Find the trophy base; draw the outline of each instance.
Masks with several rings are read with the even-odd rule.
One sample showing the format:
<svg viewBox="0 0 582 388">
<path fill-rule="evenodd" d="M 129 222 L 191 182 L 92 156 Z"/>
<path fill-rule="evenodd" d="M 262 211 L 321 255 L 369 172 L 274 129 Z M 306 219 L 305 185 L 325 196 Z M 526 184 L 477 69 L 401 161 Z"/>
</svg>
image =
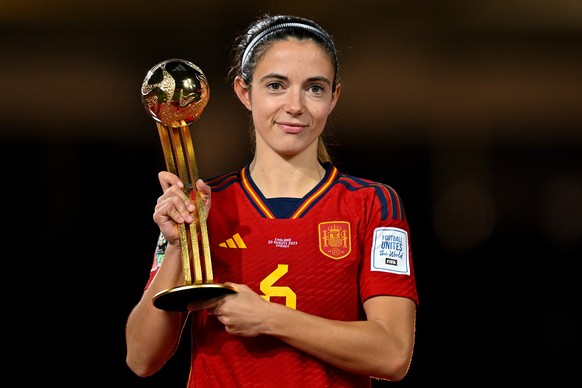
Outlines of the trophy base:
<svg viewBox="0 0 582 388">
<path fill-rule="evenodd" d="M 184 312 L 188 310 L 187 306 L 191 303 L 196 301 L 208 299 L 228 294 L 236 293 L 236 291 L 233 287 L 223 284 L 207 283 L 205 284 L 196 284 L 180 286 L 161 291 L 154 296 L 153 301 L 154 306 L 160 309 L 168 311 L 180 311 Z"/>
</svg>

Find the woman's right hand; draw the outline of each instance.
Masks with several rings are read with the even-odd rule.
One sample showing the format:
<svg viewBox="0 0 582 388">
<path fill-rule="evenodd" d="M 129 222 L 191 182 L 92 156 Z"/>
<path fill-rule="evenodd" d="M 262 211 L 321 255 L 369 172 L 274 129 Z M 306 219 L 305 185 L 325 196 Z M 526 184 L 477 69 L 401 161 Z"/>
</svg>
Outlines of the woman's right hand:
<svg viewBox="0 0 582 388">
<path fill-rule="evenodd" d="M 159 227 L 166 240 L 170 244 L 179 244 L 179 238 L 180 238 L 178 225 L 184 223 L 190 224 L 195 221 L 196 208 L 195 199 L 184 192 L 184 185 L 178 176 L 170 172 L 163 171 L 158 174 L 159 181 L 164 193 L 158 198 L 153 217 L 154 220 Z M 199 178 L 196 183 L 196 194 L 204 205 L 206 217 L 210 211 L 211 197 L 211 188 Z"/>
<path fill-rule="evenodd" d="M 158 174 L 158 178 L 163 191 L 163 194 L 158 198 L 153 215 L 153 219 L 169 244 L 176 245 L 180 245 L 180 237 L 178 225 L 184 223 L 190 223 L 194 222 L 194 218 L 192 214 L 196 209 L 193 200 L 184 191 L 184 185 L 178 176 L 170 172 L 163 171 Z"/>
</svg>

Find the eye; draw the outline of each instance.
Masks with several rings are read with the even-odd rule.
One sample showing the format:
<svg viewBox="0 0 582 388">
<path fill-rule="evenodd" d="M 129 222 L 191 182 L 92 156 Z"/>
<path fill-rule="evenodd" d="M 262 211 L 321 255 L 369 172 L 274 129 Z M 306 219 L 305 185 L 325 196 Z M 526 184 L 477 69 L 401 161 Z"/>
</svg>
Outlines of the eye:
<svg viewBox="0 0 582 388">
<path fill-rule="evenodd" d="M 311 93 L 318 95 L 320 95 L 324 93 L 325 92 L 325 88 L 322 85 L 318 84 L 312 84 L 314 85 L 310 85 L 308 89 Z"/>
<path fill-rule="evenodd" d="M 266 87 L 271 90 L 280 90 L 282 88 L 282 84 L 278 82 L 271 82 L 267 84 Z"/>
</svg>

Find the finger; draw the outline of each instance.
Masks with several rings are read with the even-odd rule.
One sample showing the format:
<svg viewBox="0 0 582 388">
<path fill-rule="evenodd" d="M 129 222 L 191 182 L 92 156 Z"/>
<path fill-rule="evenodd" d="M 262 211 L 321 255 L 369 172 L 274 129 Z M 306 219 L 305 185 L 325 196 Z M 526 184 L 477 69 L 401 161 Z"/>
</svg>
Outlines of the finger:
<svg viewBox="0 0 582 388">
<path fill-rule="evenodd" d="M 204 196 L 202 197 L 206 197 L 210 196 L 211 192 L 211 190 L 210 186 L 205 183 L 202 179 L 198 179 L 196 183 L 196 187 L 199 192 Z"/>
<path fill-rule="evenodd" d="M 167 171 L 160 171 L 162 172 L 158 173 L 158 178 L 162 188 L 163 193 L 171 187 L 175 185 L 182 189 L 184 188 L 184 185 L 177 175 Z"/>
<path fill-rule="evenodd" d="M 172 186 L 160 198 L 162 202 L 167 202 L 172 204 L 174 208 L 170 207 L 167 209 L 170 215 L 177 216 L 181 217 L 185 219 L 189 222 L 193 222 L 192 214 L 196 209 L 195 205 L 191 198 L 187 195 L 179 188 L 176 186 Z M 175 210 L 178 214 L 170 213 Z"/>
<path fill-rule="evenodd" d="M 187 305 L 187 309 L 190 311 L 195 311 L 202 310 L 203 308 L 203 303 L 200 301 L 197 301 L 190 303 Z"/>
<path fill-rule="evenodd" d="M 226 281 L 224 284 L 231 287 L 236 291 L 234 292 L 239 292 L 240 289 L 242 285 Z"/>
<path fill-rule="evenodd" d="M 187 306 L 188 310 L 193 311 L 207 309 L 211 314 L 217 307 L 220 299 L 221 298 L 217 297 L 216 298 L 212 298 L 203 300 L 200 300 L 192 302 Z"/>
<path fill-rule="evenodd" d="M 198 179 L 196 183 L 196 190 L 197 194 L 204 204 L 205 210 L 208 215 L 210 208 L 211 190 L 210 186 L 205 183 L 202 179 Z"/>
<path fill-rule="evenodd" d="M 221 297 L 216 297 L 208 299 L 207 299 L 203 302 L 205 310 L 206 309 L 213 309 L 217 308 Z"/>
<path fill-rule="evenodd" d="M 177 224 L 181 224 L 185 222 L 190 223 L 194 221 L 194 217 L 187 212 L 182 211 L 178 210 L 179 202 L 176 204 L 173 199 L 165 199 L 159 201 L 155 208 L 153 216 L 154 221 L 158 224 L 166 222 L 170 220 Z M 184 206 L 182 203 L 182 209 Z"/>
</svg>

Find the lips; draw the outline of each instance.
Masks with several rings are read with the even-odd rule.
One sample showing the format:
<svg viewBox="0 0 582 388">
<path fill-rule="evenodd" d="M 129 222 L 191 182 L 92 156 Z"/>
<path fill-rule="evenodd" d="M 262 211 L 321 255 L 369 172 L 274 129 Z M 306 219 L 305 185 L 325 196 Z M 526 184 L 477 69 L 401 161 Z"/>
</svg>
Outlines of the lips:
<svg viewBox="0 0 582 388">
<path fill-rule="evenodd" d="M 281 122 L 276 122 L 277 126 L 287 133 L 299 133 L 303 131 L 307 126 L 307 125 L 299 123 Z"/>
</svg>

